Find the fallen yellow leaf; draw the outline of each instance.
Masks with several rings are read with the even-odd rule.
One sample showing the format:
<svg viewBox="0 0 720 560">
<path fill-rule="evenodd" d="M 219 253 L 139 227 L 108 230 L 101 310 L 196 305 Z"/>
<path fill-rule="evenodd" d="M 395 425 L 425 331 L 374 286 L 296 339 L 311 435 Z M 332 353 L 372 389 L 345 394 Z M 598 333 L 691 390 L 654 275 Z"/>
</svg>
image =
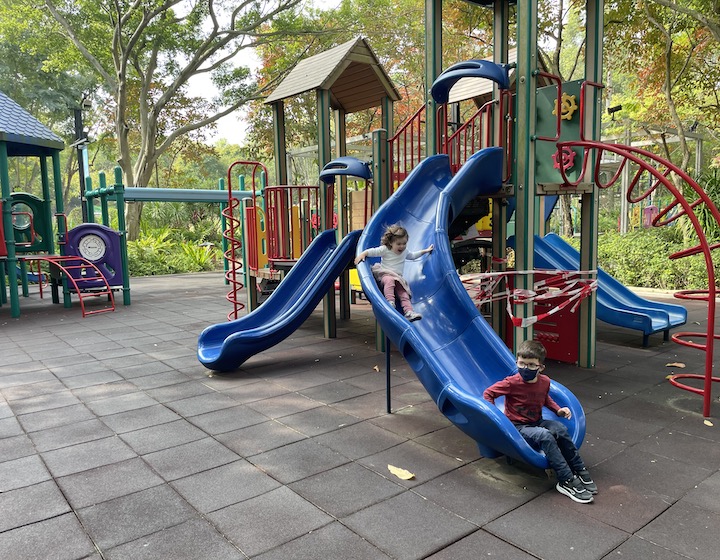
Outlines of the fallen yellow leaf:
<svg viewBox="0 0 720 560">
<path fill-rule="evenodd" d="M 410 480 L 415 478 L 414 474 L 404 469 L 396 467 L 392 465 L 388 465 L 388 470 L 394 475 L 399 478 L 403 480 Z"/>
<path fill-rule="evenodd" d="M 376 364 L 374 367 L 373 365 L 373 370 L 377 372 L 379 372 L 380 371 L 378 366 Z"/>
<path fill-rule="evenodd" d="M 666 367 L 675 367 L 683 369 L 687 366 L 683 363 L 679 362 L 671 362 L 673 363 L 668 363 L 667 362 Z"/>
<path fill-rule="evenodd" d="M 704 424 L 711 427 L 715 425 L 709 420 L 705 419 L 704 422 Z"/>
</svg>

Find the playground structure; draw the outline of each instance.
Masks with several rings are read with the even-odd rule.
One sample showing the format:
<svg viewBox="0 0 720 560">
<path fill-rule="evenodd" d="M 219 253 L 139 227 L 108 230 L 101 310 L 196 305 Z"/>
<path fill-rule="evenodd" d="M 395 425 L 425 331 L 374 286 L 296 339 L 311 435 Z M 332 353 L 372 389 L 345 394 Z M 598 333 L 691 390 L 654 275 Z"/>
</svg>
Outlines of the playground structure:
<svg viewBox="0 0 720 560">
<path fill-rule="evenodd" d="M 7 96 L 0 92 L 0 170 L 2 225 L 0 239 L 0 305 L 7 302 L 8 291 L 12 317 L 20 317 L 20 295 L 17 288 L 20 283 L 23 296 L 28 297 L 28 281 L 37 281 L 42 298 L 43 285 L 50 279 L 54 304 L 59 302 L 59 287 L 62 286 L 64 307 L 72 307 L 71 294 L 78 295 L 83 316 L 114 310 L 113 285 L 107 281 L 122 279 L 122 271 L 117 267 L 120 242 L 117 237 L 99 229 L 67 230 L 67 221 L 63 207 L 59 155 L 64 146 L 62 140 L 31 116 Z M 21 192 L 11 192 L 8 159 L 12 157 L 38 157 L 42 196 Z M 102 307 L 86 308 L 87 298 L 107 298 L 108 305 Z M 52 166 L 52 193 L 48 158 Z M 54 234 L 53 217 L 55 221 L 57 239 Z M 55 254 L 56 243 L 60 252 Z M 55 201 L 53 213 L 53 193 Z"/>
<path fill-rule="evenodd" d="M 672 384 L 703 396 L 703 416 L 710 415 L 714 339 L 715 283 L 712 250 L 694 213 L 701 208 L 720 220 L 716 206 L 686 173 L 651 153 L 634 147 L 600 142 L 603 2 L 587 0 L 585 79 L 568 83 L 537 68 L 537 3 L 532 1 L 517 2 L 517 62 L 508 63 L 509 2 L 476 2 L 493 7 L 495 18 L 495 57 L 493 61 L 466 61 L 439 72 L 441 1 L 427 2 L 429 103 L 389 139 L 383 130 L 373 134 L 373 213 L 358 242 L 357 252 L 375 245 L 387 223 L 400 223 L 410 232 L 410 249 L 435 244 L 434 255 L 406 265 L 405 274 L 413 288 L 416 309 L 424 316 L 422 321 L 410 324 L 385 301 L 370 271 L 370 261 L 357 265 L 363 289 L 370 300 L 382 331 L 400 351 L 444 415 L 476 441 L 483 456 L 506 455 L 540 467 L 548 467 L 544 456 L 528 446 L 502 413 L 482 400 L 482 389 L 515 370 L 513 354 L 499 335 L 506 333 L 510 347 L 535 336 L 539 318 L 554 313 L 528 297 L 513 297 L 510 325 L 501 300 L 491 301 L 490 323 L 479 314 L 455 273 L 448 233 L 454 221 L 473 223 L 474 219 L 461 216 L 479 198 L 492 198 L 492 255 L 505 257 L 509 208 L 515 213 L 515 269 L 525 272 L 514 276 L 514 293 L 530 294 L 545 279 L 536 269 L 538 251 L 553 239 L 544 237 L 547 218 L 559 194 L 574 194 L 581 198 L 581 247 L 576 259 L 578 273 L 588 276 L 587 282 L 567 297 L 579 311 L 565 314 L 566 329 L 577 336 L 570 341 L 578 350 L 572 360 L 587 368 L 595 365 L 595 327 L 599 308 L 621 318 L 636 302 L 624 302 L 625 310 L 597 300 L 597 256 L 598 190 L 614 186 L 623 170 L 631 174 L 625 195 L 634 204 L 654 194 L 666 202 L 649 221 L 657 227 L 686 219 L 691 223 L 698 240 L 695 246 L 670 256 L 675 259 L 702 253 L 708 268 L 709 289 L 703 292 L 678 295 L 706 300 L 709 308 L 706 333 L 675 333 L 672 340 L 705 352 L 705 374 L 673 375 Z M 289 302 L 302 300 L 303 292 L 298 289 L 271 297 L 266 315 L 260 307 L 244 320 L 206 329 L 199 338 L 198 357 L 206 367 L 227 370 L 237 367 L 281 330 L 299 317 Z M 475 115 L 455 131 L 448 127 L 446 106 L 454 86 L 466 78 L 490 80 L 494 99 L 481 105 Z M 657 306 L 641 311 L 639 325 L 626 324 L 642 331 L 645 344 L 650 333 L 662 331 L 667 337 L 671 328 L 686 322 L 682 306 Z M 550 388 L 554 399 L 574 410 L 566 424 L 578 447 L 585 436 L 584 414 L 574 395 L 555 381 Z M 334 271 L 302 262 L 316 284 L 325 286 Z M 604 155 L 611 152 L 621 162 L 609 180 L 600 173 Z M 492 259 L 492 275 L 510 277 L 504 257 Z M 323 229 L 328 229 L 332 197 L 321 195 Z M 328 111 L 321 101 L 329 95 L 318 93 L 319 123 L 326 120 Z M 326 259 L 347 258 L 347 247 L 341 243 Z M 334 292 L 331 288 L 322 309 L 334 311 Z M 683 384 L 686 377 L 702 379 L 702 389 Z M 680 180 L 693 198 L 688 201 L 673 181 Z M 318 150 L 320 167 L 329 163 L 322 148 Z M 625 294 L 611 286 L 606 289 L 620 300 Z M 510 70 L 514 73 L 515 92 L 510 91 Z M 343 235 L 345 220 L 339 219 L 338 235 Z M 318 293 L 303 305 L 316 305 Z M 278 117 L 276 129 L 284 129 L 284 121 Z M 540 77 L 551 84 L 541 88 Z"/>
</svg>

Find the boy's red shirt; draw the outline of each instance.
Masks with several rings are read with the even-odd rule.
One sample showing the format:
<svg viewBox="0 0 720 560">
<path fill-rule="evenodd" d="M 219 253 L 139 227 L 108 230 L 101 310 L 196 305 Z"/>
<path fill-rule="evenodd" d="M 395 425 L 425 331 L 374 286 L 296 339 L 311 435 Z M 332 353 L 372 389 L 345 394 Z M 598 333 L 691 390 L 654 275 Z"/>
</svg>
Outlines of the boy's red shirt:
<svg viewBox="0 0 720 560">
<path fill-rule="evenodd" d="M 505 414 L 513 423 L 522 424 L 531 424 L 542 420 L 542 407 L 545 406 L 556 414 L 561 407 L 549 396 L 550 378 L 542 374 L 538 374 L 536 383 L 525 383 L 518 372 L 488 387 L 483 394 L 484 399 L 494 404 L 496 397 L 505 396 Z"/>
</svg>

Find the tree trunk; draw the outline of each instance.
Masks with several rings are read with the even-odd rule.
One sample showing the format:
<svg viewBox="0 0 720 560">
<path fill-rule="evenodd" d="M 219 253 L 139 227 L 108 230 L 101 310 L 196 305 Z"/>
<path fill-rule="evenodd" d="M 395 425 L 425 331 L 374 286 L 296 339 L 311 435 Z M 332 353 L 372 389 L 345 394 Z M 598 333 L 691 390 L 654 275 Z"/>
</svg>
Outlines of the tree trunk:
<svg viewBox="0 0 720 560">
<path fill-rule="evenodd" d="M 125 209 L 125 214 L 127 234 L 127 239 L 131 241 L 138 239 L 140 232 L 140 221 L 142 212 L 143 204 L 142 202 L 133 202 L 131 203 L 127 203 Z"/>
<path fill-rule="evenodd" d="M 572 218 L 571 195 L 560 195 L 561 211 L 561 232 L 564 237 L 572 237 L 574 234 L 574 226 Z"/>
</svg>

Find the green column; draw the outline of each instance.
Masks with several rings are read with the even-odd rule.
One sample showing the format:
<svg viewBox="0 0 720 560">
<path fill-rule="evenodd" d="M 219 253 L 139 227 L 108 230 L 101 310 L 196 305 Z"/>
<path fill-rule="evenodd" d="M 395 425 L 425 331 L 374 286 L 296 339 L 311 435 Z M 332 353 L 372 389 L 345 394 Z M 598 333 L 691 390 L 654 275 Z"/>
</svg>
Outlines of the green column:
<svg viewBox="0 0 720 560">
<path fill-rule="evenodd" d="M 56 211 L 58 215 L 64 214 L 64 206 L 62 186 L 60 158 L 60 151 L 53 151 L 52 155 L 53 177 L 54 189 L 55 193 Z M 63 306 L 66 308 L 72 308 L 72 301 L 67 279 L 64 274 L 62 279 L 63 297 Z M 58 216 L 57 224 L 58 232 L 58 237 L 65 238 L 67 232 L 66 225 L 66 220 Z M 53 252 L 52 242 L 49 246 L 51 252 Z M 64 253 L 64 248 L 61 252 Z"/>
<path fill-rule="evenodd" d="M 94 206 L 94 196 L 88 196 L 88 193 L 93 190 L 92 185 L 92 181 L 91 177 L 85 177 L 85 193 L 87 212 L 87 219 L 88 223 L 95 223 Z"/>
<path fill-rule="evenodd" d="M 426 156 L 437 154 L 439 149 L 439 143 L 436 132 L 437 126 L 437 105 L 430 95 L 430 89 L 434 81 L 442 71 L 442 0 L 425 0 L 425 18 L 426 22 L 425 29 L 425 88 L 426 110 L 426 128 L 425 132 L 426 150 Z"/>
<path fill-rule="evenodd" d="M 110 227 L 109 212 L 108 204 L 107 183 L 106 176 L 104 172 L 99 172 L 99 188 L 102 194 L 100 196 L 101 212 L 101 216 L 102 224 L 106 226 L 106 227 Z"/>
<path fill-rule="evenodd" d="M 318 174 L 332 158 L 330 135 L 330 90 L 320 89 L 317 92 L 317 110 L 318 164 Z M 323 314 L 324 334 L 325 338 L 335 338 L 337 334 L 335 288 L 332 286 L 323 300 Z M 332 220 L 334 201 L 328 200 L 328 186 L 324 181 L 320 181 L 320 212 L 321 230 L 332 229 Z"/>
<path fill-rule="evenodd" d="M 228 242 L 224 235 L 222 236 L 221 243 L 221 248 L 223 255 L 223 259 L 225 278 L 225 284 L 228 285 L 229 283 L 227 276 L 229 269 L 228 261 L 225 257 L 228 247 Z M 221 203 L 220 208 L 220 212 L 221 230 L 223 234 L 227 228 L 227 219 L 223 211 L 228 207 L 227 203 Z M 225 191 L 225 182 L 223 178 L 218 179 L 218 189 L 221 191 Z"/>
<path fill-rule="evenodd" d="M 52 200 L 52 192 L 50 188 L 49 176 L 46 156 L 40 156 L 40 174 L 42 189 L 42 195 L 43 201 L 42 208 L 45 221 L 49 225 L 51 232 L 53 223 Z M 55 253 L 53 236 L 51 234 L 46 246 L 49 255 Z M 65 232 L 60 229 L 65 227 L 62 218 L 57 216 L 57 233 L 59 238 Z M 63 203 L 62 202 L 62 191 L 60 191 L 60 203 L 56 205 L 56 212 L 62 212 Z M 63 254 L 63 247 L 61 246 L 59 251 Z M 57 188 L 55 191 L 57 200 Z"/>
<path fill-rule="evenodd" d="M 532 270 L 534 266 L 535 170 L 536 79 L 537 61 L 537 7 L 536 0 L 517 0 L 517 32 L 518 38 L 516 80 L 517 101 L 515 134 L 517 150 L 515 198 L 516 196 L 515 231 L 516 244 L 515 253 L 516 270 Z M 515 327 L 514 338 L 515 348 L 520 342 L 533 338 L 533 328 L 531 326 L 525 329 Z M 516 288 L 531 289 L 533 284 L 533 275 L 519 275 L 516 279 Z M 534 314 L 532 303 L 516 307 L 516 314 L 527 317 Z"/>
<path fill-rule="evenodd" d="M 284 102 L 281 100 L 272 104 L 273 120 L 273 133 L 275 157 L 276 185 L 288 185 L 288 179 L 285 121 L 284 110 Z"/>
<path fill-rule="evenodd" d="M 121 167 L 116 166 L 114 170 L 114 175 L 115 183 L 113 188 L 116 199 L 118 218 L 118 230 L 120 234 L 120 241 L 121 261 L 123 276 L 123 305 L 131 305 L 130 284 L 130 276 L 128 263 L 127 240 L 127 232 L 125 220 L 125 209 L 124 186 L 122 180 L 123 175 Z"/>
<path fill-rule="evenodd" d="M 17 260 L 15 248 L 14 229 L 12 223 L 11 192 L 8 162 L 7 143 L 0 140 L 0 180 L 1 196 L 3 203 L 3 209 L 2 224 L 4 228 L 7 252 L 7 257 L 6 261 L 8 280 L 8 286 L 10 295 L 11 317 L 16 318 L 20 316 L 20 307 L 18 289 Z"/>
<path fill-rule="evenodd" d="M 336 189 L 338 222 L 337 231 L 337 238 L 339 243 L 349 232 L 348 198 L 347 177 L 343 176 L 336 176 L 335 189 Z M 347 155 L 346 114 L 344 110 L 334 110 L 335 132 L 335 150 L 334 157 L 342 157 Z M 340 301 L 340 318 L 344 320 L 350 319 L 351 313 L 351 299 L 349 275 L 349 270 L 345 269 L 340 276 L 339 303 Z"/>
<path fill-rule="evenodd" d="M 598 83 L 602 81 L 602 60 L 604 13 L 604 0 L 586 0 L 586 53 L 585 72 L 586 80 Z M 583 194 L 581 200 L 581 233 L 580 270 L 597 270 L 598 221 L 599 205 L 597 185 L 593 185 L 592 192 Z M 582 300 L 579 311 L 580 317 L 579 365 L 583 367 L 594 367 L 596 358 L 596 294 Z M 586 88 L 585 137 L 595 140 L 600 139 L 601 119 L 601 92 L 595 87 Z M 596 157 L 591 157 L 588 162 L 586 173 L 587 180 L 592 180 Z"/>
<path fill-rule="evenodd" d="M 509 2 L 494 2 L 494 13 L 493 32 L 494 42 L 493 49 L 495 63 L 508 63 L 509 9 Z M 497 198 L 493 200 L 492 211 L 492 255 L 500 259 L 504 259 L 506 254 L 507 223 L 505 199 Z M 491 317 L 493 329 L 504 340 L 507 320 L 507 315 L 504 301 L 497 300 L 491 303 Z M 496 104 L 493 110 L 494 138 L 494 146 L 507 145 L 505 114 L 501 113 L 499 104 Z M 491 265 L 492 272 L 503 272 L 507 268 L 504 262 L 498 261 Z M 499 99 L 500 89 L 495 84 L 494 89 L 494 99 Z M 503 175 L 507 162 L 504 161 Z M 504 282 L 498 289 L 505 288 Z M 507 106 L 503 109 L 507 112 Z"/>
</svg>

